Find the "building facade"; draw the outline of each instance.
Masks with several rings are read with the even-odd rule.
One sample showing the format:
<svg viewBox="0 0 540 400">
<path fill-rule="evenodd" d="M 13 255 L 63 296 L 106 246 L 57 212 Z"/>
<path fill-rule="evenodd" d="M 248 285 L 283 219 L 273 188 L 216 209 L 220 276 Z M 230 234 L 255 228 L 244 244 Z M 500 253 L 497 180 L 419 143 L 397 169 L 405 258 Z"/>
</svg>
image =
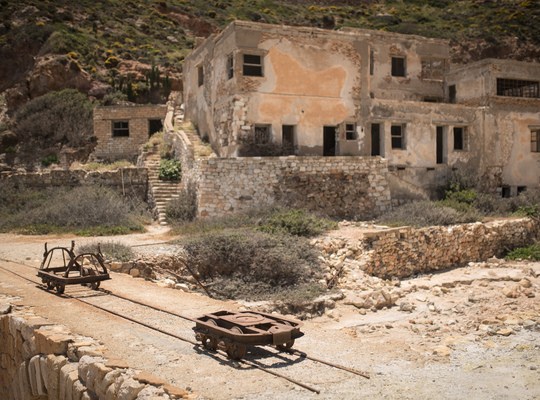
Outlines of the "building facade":
<svg viewBox="0 0 540 400">
<path fill-rule="evenodd" d="M 97 144 L 92 156 L 95 159 L 106 161 L 126 160 L 133 161 L 137 158 L 141 146 L 147 142 L 150 136 L 156 132 L 161 131 L 163 127 L 163 123 L 167 110 L 167 105 L 125 105 L 121 106 L 104 106 L 96 107 L 93 114 L 94 134 L 97 139 Z"/>
<path fill-rule="evenodd" d="M 208 139 L 219 157 L 282 155 L 311 156 L 381 156 L 388 161 L 393 196 L 409 198 L 432 196 L 453 170 L 473 175 L 489 189 L 499 189 L 504 194 L 513 194 L 528 187 L 540 185 L 540 64 L 500 60 L 485 60 L 465 66 L 451 66 L 449 60 L 450 49 L 447 41 L 385 32 L 354 29 L 331 31 L 313 28 L 281 26 L 235 21 L 219 34 L 211 36 L 199 45 L 184 62 L 184 94 L 186 117 L 194 123 L 201 137 Z"/>
</svg>

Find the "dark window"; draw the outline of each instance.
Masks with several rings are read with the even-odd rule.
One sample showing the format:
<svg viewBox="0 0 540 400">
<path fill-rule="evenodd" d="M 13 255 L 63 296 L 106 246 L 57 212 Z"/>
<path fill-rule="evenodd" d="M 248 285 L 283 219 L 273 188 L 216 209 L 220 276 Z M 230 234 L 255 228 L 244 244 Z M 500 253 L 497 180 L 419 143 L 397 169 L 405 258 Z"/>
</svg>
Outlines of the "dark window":
<svg viewBox="0 0 540 400">
<path fill-rule="evenodd" d="M 262 58 L 260 55 L 257 55 L 243 54 L 243 75 L 248 76 L 258 76 L 263 77 Z"/>
<path fill-rule="evenodd" d="M 162 130 L 163 126 L 161 119 L 150 119 L 149 121 L 148 119 L 149 125 L 149 136 L 153 135 L 153 134 Z"/>
<path fill-rule="evenodd" d="M 403 57 L 392 57 L 391 75 L 394 76 L 400 77 L 404 77 L 406 74 L 406 67 L 405 58 Z"/>
<path fill-rule="evenodd" d="M 504 198 L 510 198 L 511 196 L 511 187 L 509 186 L 502 186 L 501 191 L 501 196 Z"/>
<path fill-rule="evenodd" d="M 114 121 L 113 124 L 112 136 L 115 137 L 128 137 L 129 135 L 129 121 Z"/>
<path fill-rule="evenodd" d="M 199 66 L 198 69 L 198 86 L 202 86 L 204 83 L 204 71 L 203 66 Z"/>
<path fill-rule="evenodd" d="M 540 152 L 540 128 L 538 129 L 531 130 L 531 152 Z"/>
<path fill-rule="evenodd" d="M 524 192 L 526 192 L 527 188 L 526 186 L 517 186 L 517 195 L 519 195 Z"/>
<path fill-rule="evenodd" d="M 254 130 L 254 143 L 257 144 L 266 144 L 270 142 L 270 125 L 255 125 Z"/>
<path fill-rule="evenodd" d="M 455 85 L 451 85 L 448 88 L 449 103 L 456 103 L 456 87 Z"/>
<path fill-rule="evenodd" d="M 453 150 L 464 150 L 465 129 L 462 127 L 454 127 L 453 130 L 454 144 L 453 148 L 455 149 Z"/>
<path fill-rule="evenodd" d="M 436 163 L 439 164 L 444 164 L 445 162 L 445 140 L 444 127 L 442 126 L 437 126 L 436 129 Z"/>
<path fill-rule="evenodd" d="M 393 149 L 404 149 L 405 147 L 404 134 L 404 126 L 402 125 L 392 125 L 391 128 L 391 144 Z"/>
<path fill-rule="evenodd" d="M 227 58 L 227 63 L 226 67 L 227 71 L 227 75 L 228 79 L 232 79 L 234 75 L 234 59 L 233 54 L 229 54 Z"/>
<path fill-rule="evenodd" d="M 371 155 L 373 156 L 377 156 L 382 155 L 381 152 L 381 143 L 380 128 L 380 124 L 372 124 L 371 127 Z"/>
<path fill-rule="evenodd" d="M 427 60 L 422 60 L 421 63 L 422 70 L 421 71 L 421 78 L 424 79 L 438 80 L 442 80 L 444 75 L 445 69 L 445 59 L 429 59 Z"/>
<path fill-rule="evenodd" d="M 369 58 L 370 63 L 369 65 L 370 71 L 370 75 L 373 75 L 374 73 L 374 51 L 372 50 L 370 50 L 370 60 Z"/>
<path fill-rule="evenodd" d="M 540 98 L 540 87 L 538 81 L 527 81 L 523 80 L 503 79 L 497 78 L 497 95 L 500 96 L 521 97 L 532 98 Z"/>
<path fill-rule="evenodd" d="M 346 140 L 357 140 L 356 124 L 345 124 L 345 128 Z"/>
</svg>

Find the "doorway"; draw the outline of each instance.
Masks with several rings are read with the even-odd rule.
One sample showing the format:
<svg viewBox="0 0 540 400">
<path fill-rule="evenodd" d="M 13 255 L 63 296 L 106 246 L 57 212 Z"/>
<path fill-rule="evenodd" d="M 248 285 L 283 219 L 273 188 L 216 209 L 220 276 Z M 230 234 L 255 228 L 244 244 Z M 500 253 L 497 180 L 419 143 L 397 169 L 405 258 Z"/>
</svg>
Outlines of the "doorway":
<svg viewBox="0 0 540 400">
<path fill-rule="evenodd" d="M 439 164 L 444 164 L 445 160 L 444 159 L 444 127 L 440 126 L 436 126 L 436 163 Z"/>
<path fill-rule="evenodd" d="M 336 156 L 336 126 L 324 126 L 323 131 L 323 156 Z"/>
<path fill-rule="evenodd" d="M 380 128 L 380 124 L 372 124 L 371 127 L 371 156 L 381 156 L 381 145 Z"/>
</svg>

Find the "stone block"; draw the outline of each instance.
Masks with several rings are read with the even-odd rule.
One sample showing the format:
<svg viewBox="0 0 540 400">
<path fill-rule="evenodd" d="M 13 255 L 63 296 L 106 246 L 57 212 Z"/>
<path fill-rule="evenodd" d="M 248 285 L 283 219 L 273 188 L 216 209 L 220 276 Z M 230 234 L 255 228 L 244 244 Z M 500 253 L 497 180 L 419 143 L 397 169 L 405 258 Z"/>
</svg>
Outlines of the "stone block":
<svg viewBox="0 0 540 400">
<path fill-rule="evenodd" d="M 147 386 L 142 390 L 140 391 L 136 399 L 139 400 L 161 400 L 170 399 L 170 397 L 162 388 L 158 388 L 153 386 Z"/>
<path fill-rule="evenodd" d="M 47 371 L 47 379 L 45 383 L 50 399 L 56 399 L 60 398 L 60 371 L 62 367 L 68 363 L 67 358 L 62 356 L 48 355 L 46 357 Z"/>
<path fill-rule="evenodd" d="M 40 356 L 36 355 L 29 361 L 28 366 L 28 372 L 31 390 L 33 395 L 36 396 L 45 395 L 47 392 L 41 372 L 40 361 Z"/>
<path fill-rule="evenodd" d="M 140 392 L 145 386 L 145 385 L 141 383 L 130 377 L 126 379 L 124 379 L 118 391 L 117 400 L 135 400 Z"/>
<path fill-rule="evenodd" d="M 55 330 L 49 330 L 43 327 L 35 331 L 35 338 L 36 352 L 44 354 L 50 354 L 63 355 L 67 354 L 68 344 L 73 341 L 73 337 L 66 332 L 59 332 Z"/>
<path fill-rule="evenodd" d="M 74 382 L 78 380 L 77 363 L 67 363 L 60 369 L 59 376 L 59 399 L 64 400 L 70 400 L 72 395 Z"/>
<path fill-rule="evenodd" d="M 103 363 L 97 362 L 89 365 L 86 383 L 87 388 L 92 392 L 97 393 L 97 389 L 102 383 L 105 377 L 113 369 L 106 367 Z"/>
</svg>

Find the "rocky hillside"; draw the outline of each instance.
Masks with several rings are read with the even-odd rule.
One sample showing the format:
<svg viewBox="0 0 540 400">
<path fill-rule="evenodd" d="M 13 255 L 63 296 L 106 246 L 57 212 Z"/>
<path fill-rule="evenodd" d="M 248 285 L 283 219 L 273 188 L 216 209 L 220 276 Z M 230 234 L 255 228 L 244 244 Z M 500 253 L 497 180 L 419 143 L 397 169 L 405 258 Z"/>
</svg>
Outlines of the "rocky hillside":
<svg viewBox="0 0 540 400">
<path fill-rule="evenodd" d="M 451 39 L 454 62 L 465 62 L 486 57 L 511 58 L 531 61 L 540 59 L 540 31 L 536 23 L 540 18 L 540 7 L 537 0 L 346 0 L 339 1 L 267 0 L 77 0 L 0 0 L 0 154 L 2 150 L 2 133 L 10 128 L 9 116 L 13 116 L 19 108 L 29 101 L 50 92 L 68 88 L 78 89 L 92 99 L 108 104 L 121 100 L 158 103 L 164 101 L 171 90 L 181 90 L 182 59 L 192 50 L 197 37 L 204 37 L 219 30 L 235 19 L 284 24 L 314 26 L 327 29 L 338 29 L 342 27 L 362 27 Z"/>
</svg>

